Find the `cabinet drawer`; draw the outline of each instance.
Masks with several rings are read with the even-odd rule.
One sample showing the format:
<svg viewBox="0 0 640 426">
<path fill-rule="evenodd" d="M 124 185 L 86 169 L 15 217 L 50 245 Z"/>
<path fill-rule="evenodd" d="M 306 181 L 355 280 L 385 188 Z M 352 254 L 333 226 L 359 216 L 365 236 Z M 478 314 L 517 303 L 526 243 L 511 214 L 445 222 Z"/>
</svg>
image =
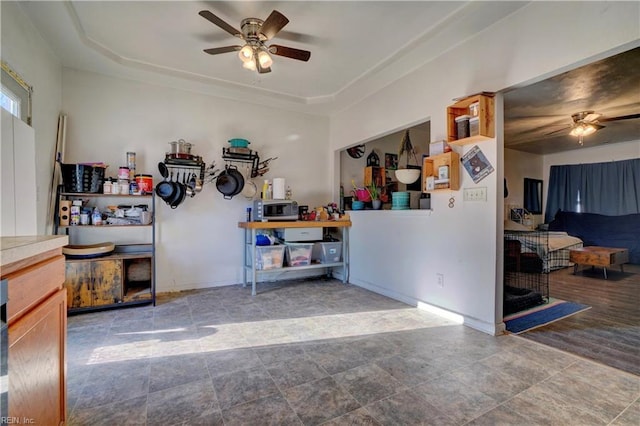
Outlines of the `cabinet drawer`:
<svg viewBox="0 0 640 426">
<path fill-rule="evenodd" d="M 65 278 L 65 259 L 63 255 L 59 255 L 21 270 L 5 277 L 8 281 L 8 294 L 7 315 L 9 324 L 13 320 L 23 315 L 51 294 L 62 288 Z"/>
<path fill-rule="evenodd" d="M 287 242 L 315 241 L 321 241 L 323 237 L 322 236 L 323 228 L 317 227 L 319 228 L 284 228 L 280 238 Z"/>
</svg>

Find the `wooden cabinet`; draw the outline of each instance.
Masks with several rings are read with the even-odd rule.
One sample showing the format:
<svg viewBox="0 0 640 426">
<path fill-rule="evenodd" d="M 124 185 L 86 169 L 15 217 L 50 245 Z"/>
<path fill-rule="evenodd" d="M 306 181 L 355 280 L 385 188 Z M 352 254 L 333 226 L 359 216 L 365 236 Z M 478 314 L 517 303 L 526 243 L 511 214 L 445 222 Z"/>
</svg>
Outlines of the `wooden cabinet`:
<svg viewBox="0 0 640 426">
<path fill-rule="evenodd" d="M 460 156 L 453 151 L 445 153 L 423 158 L 422 177 L 423 192 L 431 192 L 441 190 L 459 190 L 460 186 Z"/>
<path fill-rule="evenodd" d="M 65 363 L 66 339 L 66 289 L 60 289 L 31 311 L 9 326 L 9 355 L 8 359 L 9 369 L 9 416 L 25 419 L 33 419 L 33 424 L 64 425 L 66 406 Z"/>
<path fill-rule="evenodd" d="M 74 261 L 71 260 L 66 263 L 66 277 L 65 286 L 68 291 L 68 305 L 69 309 L 89 307 L 96 307 L 118 303 L 122 303 L 122 284 L 123 278 L 122 269 L 122 261 L 116 260 Z"/>
<path fill-rule="evenodd" d="M 77 312 L 93 310 L 122 305 L 150 303 L 154 301 L 153 288 L 153 264 L 152 253 L 135 251 L 130 253 L 118 252 L 104 258 L 94 259 L 70 259 L 66 261 L 66 275 L 65 286 L 68 292 L 67 299 L 69 312 Z M 120 250 L 124 247 L 120 246 L 116 250 Z"/>
<path fill-rule="evenodd" d="M 108 224 L 97 226 L 87 225 L 61 226 L 59 217 L 56 217 L 56 232 L 63 231 L 71 237 L 72 244 L 78 244 L 77 240 L 82 241 L 82 237 L 93 232 L 105 235 L 101 241 L 112 241 L 116 244 L 114 252 L 105 257 L 82 259 L 73 259 L 69 257 L 66 262 L 66 275 L 65 286 L 68 292 L 67 299 L 69 312 L 79 312 L 118 307 L 127 305 L 155 303 L 155 219 L 149 225 L 137 224 L 122 224 L 114 225 Z M 150 211 L 155 212 L 154 195 L 143 195 L 139 196 L 107 194 L 65 193 L 59 190 L 58 203 L 63 200 L 83 199 L 89 207 L 100 206 L 102 211 L 106 205 L 125 205 L 134 206 L 145 202 L 150 203 Z M 119 239 L 132 239 L 130 230 L 142 230 L 145 241 L 135 244 L 118 244 Z"/>
<path fill-rule="evenodd" d="M 366 166 L 364 172 L 364 185 L 367 186 L 371 185 L 373 182 L 378 187 L 384 187 L 386 184 L 386 176 L 384 167 L 374 166 Z"/>
<path fill-rule="evenodd" d="M 21 423 L 44 425 L 63 425 L 66 420 L 66 380 L 65 376 L 66 336 L 67 325 L 66 320 L 66 291 L 63 287 L 65 268 L 64 258 L 61 253 L 61 246 L 67 243 L 66 237 L 57 237 L 60 241 L 58 248 L 35 252 L 27 245 L 23 245 L 6 248 L 4 240 L 2 251 L 2 279 L 7 281 L 8 293 L 7 315 L 8 331 L 8 419 L 20 419 Z M 42 237 L 39 243 L 50 246 L 56 237 Z M 13 258 L 12 262 L 4 263 L 6 258 Z M 17 253 L 18 261 L 11 253 Z M 25 239 L 34 237 L 15 237 Z M 26 250 L 29 254 L 23 257 Z"/>
<path fill-rule="evenodd" d="M 475 95 L 460 100 L 447 108 L 447 140 L 450 145 L 455 145 L 460 146 L 484 141 L 495 137 L 495 111 L 493 94 L 487 93 Z M 464 115 L 474 115 L 470 109 L 472 105 L 477 105 L 477 113 L 479 130 L 477 135 L 459 139 L 457 137 L 455 118 Z"/>
</svg>

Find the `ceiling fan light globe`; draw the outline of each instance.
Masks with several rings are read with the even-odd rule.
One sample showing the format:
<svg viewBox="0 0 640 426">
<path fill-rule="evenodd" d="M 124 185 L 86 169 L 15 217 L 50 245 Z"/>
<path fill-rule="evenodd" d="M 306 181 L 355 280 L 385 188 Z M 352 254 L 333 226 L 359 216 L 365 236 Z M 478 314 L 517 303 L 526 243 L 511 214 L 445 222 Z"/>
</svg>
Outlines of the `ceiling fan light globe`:
<svg viewBox="0 0 640 426">
<path fill-rule="evenodd" d="M 587 136 L 593 134 L 597 130 L 596 127 L 590 124 L 586 123 L 580 123 L 576 125 L 575 125 L 571 131 L 570 130 L 570 135 L 578 137 L 582 137 Z"/>
<path fill-rule="evenodd" d="M 243 68 L 253 71 L 254 71 L 257 69 L 254 61 L 246 61 L 248 62 L 243 62 Z"/>
<path fill-rule="evenodd" d="M 596 132 L 597 128 L 595 126 L 588 124 L 590 125 L 585 125 L 583 136 L 587 136 L 592 134 Z"/>
<path fill-rule="evenodd" d="M 265 51 L 263 50 L 258 53 L 258 61 L 259 61 L 262 68 L 268 68 L 272 66 L 273 61 L 269 54 Z"/>
<path fill-rule="evenodd" d="M 253 57 L 254 55 L 252 47 L 247 44 L 247 45 L 243 46 L 241 50 L 239 51 L 238 55 L 239 57 L 244 63 L 253 62 Z"/>
</svg>

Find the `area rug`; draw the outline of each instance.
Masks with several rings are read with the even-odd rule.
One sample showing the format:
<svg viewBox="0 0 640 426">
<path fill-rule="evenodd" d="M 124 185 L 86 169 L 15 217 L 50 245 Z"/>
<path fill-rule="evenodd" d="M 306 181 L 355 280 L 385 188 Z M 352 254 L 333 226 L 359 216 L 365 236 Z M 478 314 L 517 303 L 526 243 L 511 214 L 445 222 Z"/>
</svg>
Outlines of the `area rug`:
<svg viewBox="0 0 640 426">
<path fill-rule="evenodd" d="M 507 331 L 515 334 L 519 334 L 551 323 L 581 312 L 590 309 L 590 306 L 565 301 L 558 299 L 550 298 L 549 303 L 542 305 L 504 317 L 504 321 Z"/>
</svg>

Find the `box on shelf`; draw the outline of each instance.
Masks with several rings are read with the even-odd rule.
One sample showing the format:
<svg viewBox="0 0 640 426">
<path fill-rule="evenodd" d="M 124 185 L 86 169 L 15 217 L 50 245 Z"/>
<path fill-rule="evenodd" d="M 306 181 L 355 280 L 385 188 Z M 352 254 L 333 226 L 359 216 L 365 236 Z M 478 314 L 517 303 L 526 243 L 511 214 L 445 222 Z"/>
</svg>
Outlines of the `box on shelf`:
<svg viewBox="0 0 640 426">
<path fill-rule="evenodd" d="M 268 246 L 256 246 L 256 270 L 265 270 L 282 268 L 285 255 L 285 245 L 270 245 Z M 251 247 L 247 245 L 248 254 L 247 258 L 251 260 Z"/>
<path fill-rule="evenodd" d="M 276 230 L 276 236 L 280 239 L 286 242 L 315 241 L 322 240 L 322 228 L 285 228 L 281 230 L 279 229 Z"/>
<path fill-rule="evenodd" d="M 457 139 L 462 139 L 470 136 L 469 129 L 469 119 L 472 118 L 468 115 L 462 115 L 455 118 L 456 126 L 456 131 Z"/>
<path fill-rule="evenodd" d="M 451 150 L 446 141 L 442 140 L 443 141 L 439 141 L 431 142 L 429 145 L 429 155 L 431 156 L 441 154 L 443 153 Z"/>
<path fill-rule="evenodd" d="M 285 243 L 286 249 L 286 257 L 288 266 L 305 266 L 311 264 L 311 260 L 312 250 L 315 243 L 291 243 L 287 242 L 289 243 Z"/>
<path fill-rule="evenodd" d="M 469 119 L 469 128 L 470 136 L 474 136 L 479 135 L 479 126 L 480 118 L 478 117 L 473 117 Z"/>
<path fill-rule="evenodd" d="M 341 260 L 342 242 L 338 241 L 339 242 L 318 242 L 313 245 L 312 259 L 314 262 L 317 261 L 320 263 L 333 263 L 340 262 Z"/>
</svg>

